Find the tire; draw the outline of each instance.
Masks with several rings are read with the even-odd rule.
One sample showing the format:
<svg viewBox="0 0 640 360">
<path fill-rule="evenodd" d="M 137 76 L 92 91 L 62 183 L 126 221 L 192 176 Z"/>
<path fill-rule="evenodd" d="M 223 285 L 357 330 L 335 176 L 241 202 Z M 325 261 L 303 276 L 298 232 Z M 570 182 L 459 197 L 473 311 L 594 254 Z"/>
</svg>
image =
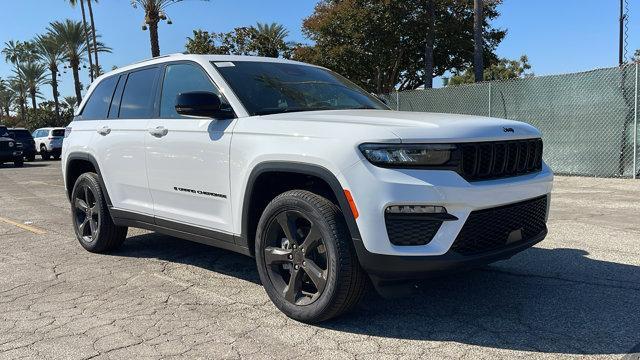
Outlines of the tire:
<svg viewBox="0 0 640 360">
<path fill-rule="evenodd" d="M 72 220 L 76 236 L 81 245 L 89 252 L 100 253 L 104 253 L 117 249 L 124 241 L 127 234 L 127 227 L 116 226 L 113 222 L 108 210 L 104 195 L 99 184 L 97 173 L 88 172 L 79 176 L 74 185 L 71 197 L 71 208 Z"/>
<path fill-rule="evenodd" d="M 27 161 L 31 162 L 35 161 L 35 154 L 31 154 L 27 156 L 26 159 Z"/>
<path fill-rule="evenodd" d="M 340 315 L 354 308 L 359 302 L 368 288 L 368 277 L 359 264 L 340 208 L 325 198 L 311 192 L 302 190 L 292 190 L 279 195 L 268 204 L 259 221 L 256 234 L 255 250 L 257 265 L 262 284 L 273 303 L 286 315 L 296 320 L 307 323 L 317 323 Z M 290 229 L 287 234 L 285 227 Z"/>
<path fill-rule="evenodd" d="M 59 160 L 61 156 L 62 155 L 55 155 L 53 156 L 54 160 Z"/>
<path fill-rule="evenodd" d="M 23 159 L 19 159 L 14 160 L 14 167 L 23 167 L 24 163 Z"/>
<path fill-rule="evenodd" d="M 49 160 L 50 156 L 45 146 L 46 145 L 41 145 L 40 148 L 40 153 L 43 161 L 44 160 Z"/>
</svg>

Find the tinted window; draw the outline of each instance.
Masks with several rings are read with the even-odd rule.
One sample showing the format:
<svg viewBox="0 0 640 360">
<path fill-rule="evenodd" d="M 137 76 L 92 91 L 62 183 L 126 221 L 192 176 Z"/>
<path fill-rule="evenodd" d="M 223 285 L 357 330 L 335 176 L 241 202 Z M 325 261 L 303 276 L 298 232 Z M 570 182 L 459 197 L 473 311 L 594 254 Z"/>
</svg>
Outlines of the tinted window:
<svg viewBox="0 0 640 360">
<path fill-rule="evenodd" d="M 31 139 L 31 135 L 28 130 L 13 130 L 9 133 L 16 139 Z"/>
<path fill-rule="evenodd" d="M 119 79 L 109 110 L 108 118 L 117 118 L 118 116 L 122 94 L 126 80 L 126 75 L 122 75 Z"/>
<path fill-rule="evenodd" d="M 56 129 L 51 131 L 51 136 L 58 137 L 60 137 L 64 136 L 65 130 L 63 129 Z"/>
<path fill-rule="evenodd" d="M 286 112 L 320 110 L 359 109 L 389 109 L 385 105 L 343 77 L 328 70 L 312 66 L 288 63 L 242 61 L 214 63 L 220 73 L 231 87 L 251 115 L 262 115 Z"/>
<path fill-rule="evenodd" d="M 118 77 L 111 77 L 103 80 L 98 84 L 85 105 L 80 118 L 86 120 L 97 119 L 102 119 L 106 118 L 117 81 Z"/>
<path fill-rule="evenodd" d="M 178 94 L 187 92 L 200 91 L 212 92 L 220 96 L 219 92 L 213 84 L 206 73 L 200 67 L 189 64 L 173 64 L 166 67 L 160 106 L 160 116 L 164 118 L 181 118 L 182 116 L 177 113 L 175 109 L 175 101 Z"/>
<path fill-rule="evenodd" d="M 0 126 L 0 137 L 3 137 L 8 136 L 8 132 L 6 127 L 2 126 Z"/>
<path fill-rule="evenodd" d="M 158 72 L 158 68 L 151 68 L 129 73 L 122 97 L 119 115 L 120 118 L 127 118 L 131 119 L 138 118 L 147 118 L 152 116 L 154 108 L 155 90 L 155 84 Z"/>
</svg>

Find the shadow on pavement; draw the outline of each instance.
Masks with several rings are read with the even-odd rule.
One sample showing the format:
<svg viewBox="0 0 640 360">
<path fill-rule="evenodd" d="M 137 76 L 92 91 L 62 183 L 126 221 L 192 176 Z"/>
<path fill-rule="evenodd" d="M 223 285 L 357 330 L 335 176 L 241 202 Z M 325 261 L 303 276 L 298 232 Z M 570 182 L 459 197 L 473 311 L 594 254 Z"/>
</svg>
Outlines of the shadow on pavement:
<svg viewBox="0 0 640 360">
<path fill-rule="evenodd" d="M 566 354 L 627 354 L 640 343 L 640 267 L 590 259 L 587 252 L 575 249 L 552 249 L 532 248 L 508 260 L 474 271 L 430 280 L 418 284 L 415 295 L 407 298 L 389 300 L 374 296 L 364 300 L 358 309 L 350 314 L 320 325 L 325 328 L 352 333 L 397 339 L 455 342 L 492 348 Z M 158 234 L 153 233 L 130 237 L 115 255 L 158 259 L 187 264 L 222 273 L 259 284 L 259 279 L 252 259 L 238 254 Z"/>
</svg>

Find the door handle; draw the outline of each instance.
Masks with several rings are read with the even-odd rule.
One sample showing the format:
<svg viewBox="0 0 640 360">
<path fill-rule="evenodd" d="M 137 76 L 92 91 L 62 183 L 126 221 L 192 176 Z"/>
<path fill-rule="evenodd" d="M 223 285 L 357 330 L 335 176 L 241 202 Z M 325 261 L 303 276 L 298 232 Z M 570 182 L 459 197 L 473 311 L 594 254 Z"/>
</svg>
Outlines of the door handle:
<svg viewBox="0 0 640 360">
<path fill-rule="evenodd" d="M 102 126 L 97 129 L 97 132 L 101 135 L 105 136 L 109 134 L 111 131 L 111 129 L 107 126 Z"/>
<path fill-rule="evenodd" d="M 168 129 L 163 126 L 156 126 L 158 127 L 149 129 L 149 133 L 154 136 L 159 138 L 167 135 L 168 133 Z"/>
</svg>

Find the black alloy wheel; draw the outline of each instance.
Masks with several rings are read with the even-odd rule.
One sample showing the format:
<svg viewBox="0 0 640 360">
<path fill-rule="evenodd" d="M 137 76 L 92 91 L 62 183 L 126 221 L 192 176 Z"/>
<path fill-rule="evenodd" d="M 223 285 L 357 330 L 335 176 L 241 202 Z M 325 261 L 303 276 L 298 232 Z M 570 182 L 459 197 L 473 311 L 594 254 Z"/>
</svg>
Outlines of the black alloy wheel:
<svg viewBox="0 0 640 360">
<path fill-rule="evenodd" d="M 318 227 L 306 216 L 298 211 L 288 210 L 282 212 L 273 219 L 268 226 L 266 242 L 268 246 L 264 250 L 264 257 L 270 279 L 277 291 L 279 291 L 288 302 L 297 305 L 308 305 L 314 302 L 322 295 L 327 281 L 329 256 Z"/>
<path fill-rule="evenodd" d="M 88 172 L 79 176 L 74 185 L 71 195 L 71 206 L 72 220 L 76 236 L 81 245 L 88 251 L 98 253 L 108 252 L 117 248 L 123 243 L 126 238 L 127 232 L 127 227 L 115 225 L 109 211 L 105 196 L 96 173 Z"/>
<path fill-rule="evenodd" d="M 98 209 L 97 196 L 88 184 L 84 184 L 79 188 L 74 201 L 74 215 L 76 230 L 79 235 L 84 241 L 89 243 L 95 240 L 99 234 L 101 218 L 100 217 L 100 213 Z"/>
</svg>

